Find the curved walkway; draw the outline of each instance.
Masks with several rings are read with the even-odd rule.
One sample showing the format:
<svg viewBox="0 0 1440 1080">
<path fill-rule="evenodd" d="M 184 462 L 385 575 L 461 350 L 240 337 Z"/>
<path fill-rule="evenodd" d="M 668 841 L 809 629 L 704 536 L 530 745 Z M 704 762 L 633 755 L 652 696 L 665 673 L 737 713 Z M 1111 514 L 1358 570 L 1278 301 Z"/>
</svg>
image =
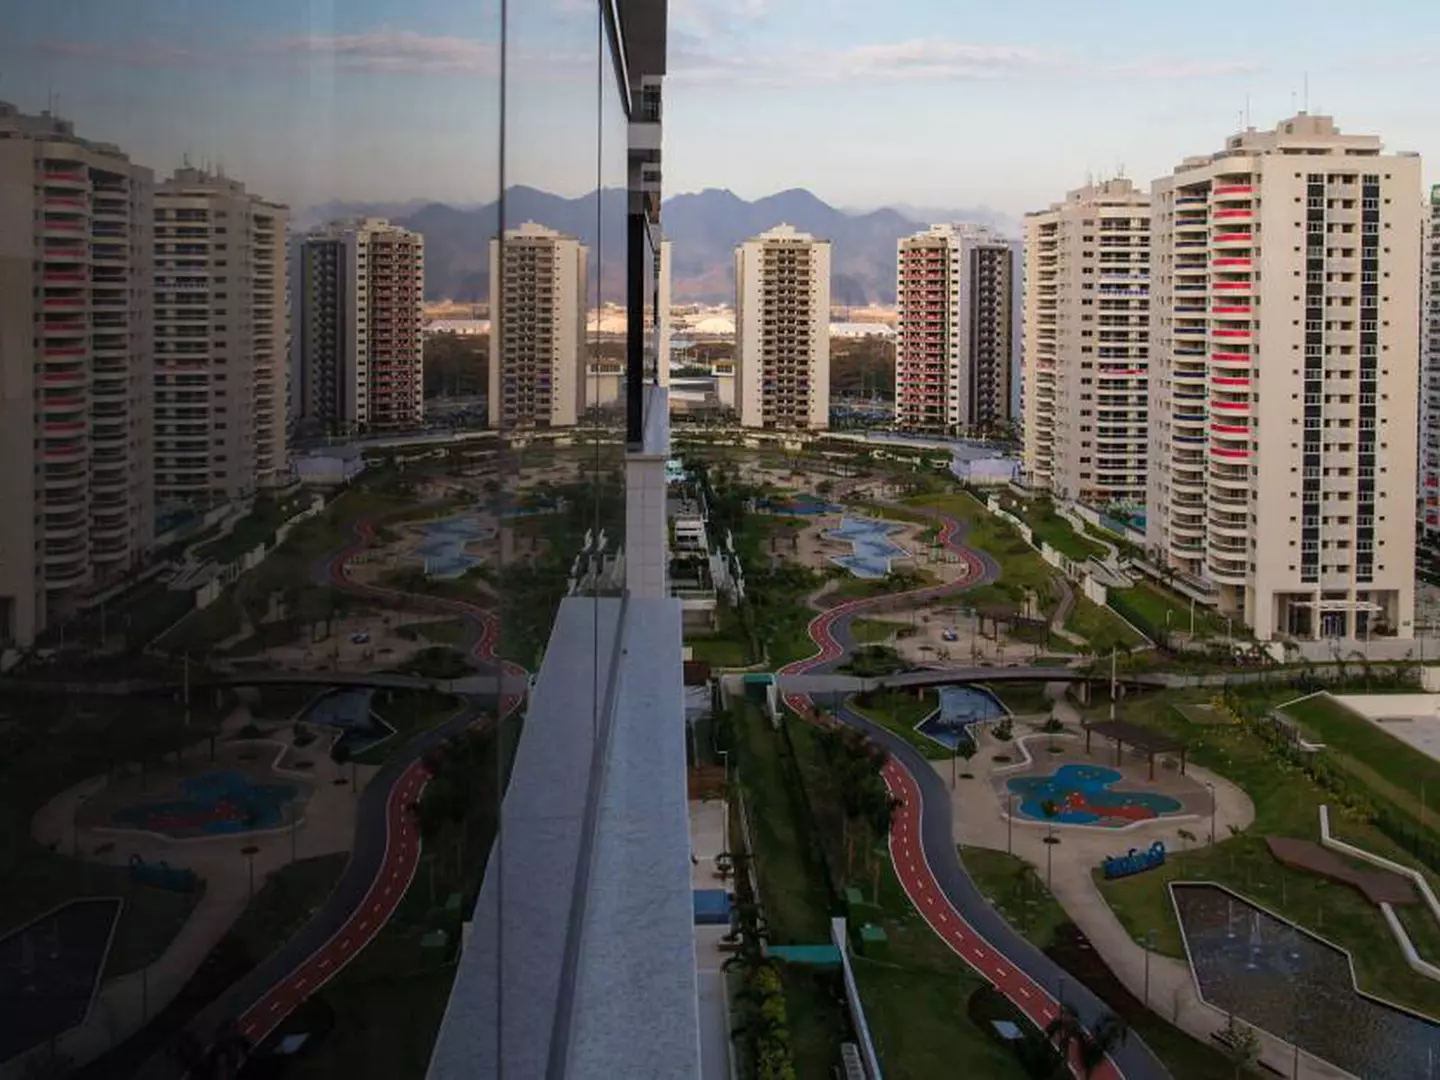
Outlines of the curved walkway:
<svg viewBox="0 0 1440 1080">
<path fill-rule="evenodd" d="M 211 1036 L 235 1017 L 236 1028 L 252 1047 L 259 1045 L 295 1009 L 353 960 L 378 933 L 399 905 L 417 870 L 422 844 L 408 806 L 420 798 L 428 779 L 422 758 L 428 751 L 482 719 L 473 703 L 450 720 L 409 740 L 367 785 L 357 817 L 355 844 L 344 874 L 323 908 L 291 939 L 207 1011 L 205 1029 Z M 522 677 L 527 673 L 516 664 L 497 660 L 498 620 L 492 612 L 465 601 L 425 596 L 353 581 L 346 572 L 349 561 L 364 551 L 374 537 L 373 526 L 364 520 L 356 525 L 356 540 L 350 547 L 326 558 L 316 567 L 316 578 L 355 594 L 434 607 L 466 620 L 470 627 L 467 642 L 469 658 L 498 675 Z M 499 715 L 506 715 L 520 704 L 520 695 L 511 692 L 499 700 Z"/>
<path fill-rule="evenodd" d="M 1060 998 L 1072 1007 L 1088 1027 L 1109 1011 L 1087 990 L 1009 926 L 985 899 L 964 868 L 955 848 L 950 796 L 942 780 L 917 749 L 904 740 L 844 707 L 841 695 L 835 695 L 836 718 L 860 729 L 889 752 L 883 774 L 888 787 L 901 802 L 892 825 L 889 846 L 896 875 L 918 912 L 959 957 L 991 983 L 1042 1030 L 1057 1015 Z M 854 645 L 849 626 L 854 617 L 885 597 L 856 600 L 820 614 L 808 629 L 819 650 L 814 656 L 783 668 L 779 674 L 825 673 L 837 667 Z M 943 526 L 938 540 L 966 564 L 967 572 L 962 580 L 909 593 L 917 600 L 986 583 L 998 577 L 998 567 L 988 555 L 963 547 L 963 527 L 954 518 L 932 511 Z M 1169 1073 L 1139 1036 L 1133 1033 L 1092 1075 L 1097 1080 L 1168 1080 Z M 785 703 L 803 714 L 811 714 L 811 699 L 790 693 Z"/>
</svg>

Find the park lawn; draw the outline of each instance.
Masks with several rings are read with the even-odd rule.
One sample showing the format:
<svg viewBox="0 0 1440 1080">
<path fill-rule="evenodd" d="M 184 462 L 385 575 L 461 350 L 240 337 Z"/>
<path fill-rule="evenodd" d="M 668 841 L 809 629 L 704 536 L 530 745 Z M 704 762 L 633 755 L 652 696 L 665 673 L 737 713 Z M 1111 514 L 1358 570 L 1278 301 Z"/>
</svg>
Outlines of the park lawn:
<svg viewBox="0 0 1440 1080">
<path fill-rule="evenodd" d="M 1130 588 L 1112 590 L 1111 594 L 1136 612 L 1158 632 L 1168 629 L 1178 633 L 1188 633 L 1190 626 L 1191 600 L 1149 581 L 1142 581 Z M 1223 638 L 1227 631 L 1226 619 L 1207 606 L 1196 603 L 1194 607 L 1195 639 Z M 1249 637 L 1242 620 L 1236 619 L 1231 622 L 1230 631 L 1236 638 Z"/>
<path fill-rule="evenodd" d="M 915 726 L 938 709 L 938 698 L 934 691 L 925 691 L 919 698 L 910 692 L 902 690 L 884 690 L 870 694 L 868 703 L 861 703 L 859 696 L 850 698 L 846 705 L 860 715 L 898 735 L 921 751 L 928 760 L 947 760 L 953 756 L 949 749 L 917 731 Z"/>
<path fill-rule="evenodd" d="M 430 644 L 459 646 L 468 643 L 472 634 L 471 624 L 465 619 L 453 618 L 402 624 L 395 627 L 396 635 L 410 641 L 423 641 Z"/>
<path fill-rule="evenodd" d="M 856 505 L 855 509 L 860 513 L 869 517 L 912 524 L 933 525 L 933 519 L 922 513 L 896 505 L 884 505 L 872 502 L 864 502 Z"/>
<path fill-rule="evenodd" d="M 991 849 L 967 847 L 959 849 L 967 872 L 1002 917 L 1039 948 L 1046 951 L 1056 940 L 1058 930 L 1072 922 L 1067 913 L 1046 887 L 1038 872 L 1022 859 Z M 1219 1049 L 1202 1043 L 1163 1019 L 1156 1011 L 1126 1011 L 1131 1013 L 1126 1019 L 1167 1066 L 1175 1080 L 1207 1080 L 1229 1074 L 1233 1069 Z M 1108 1002 L 1113 1009 L 1120 1003 Z"/>
<path fill-rule="evenodd" d="M 340 879 L 348 860 L 347 853 L 335 853 L 298 860 L 281 867 L 264 878 L 263 884 L 258 883 L 256 894 L 227 933 L 243 946 L 253 963 L 258 963 L 294 935 L 324 902 Z"/>
<path fill-rule="evenodd" d="M 826 597 L 841 600 L 867 599 L 931 587 L 940 583 L 940 578 L 933 572 L 923 569 L 905 569 L 878 579 L 860 578 L 847 574 Z"/>
<path fill-rule="evenodd" d="M 457 715 L 463 704 L 457 697 L 435 691 L 387 690 L 377 690 L 372 703 L 373 710 L 396 731 L 395 735 L 357 755 L 354 760 L 361 764 L 379 765 L 414 736 L 448 721 Z"/>
<path fill-rule="evenodd" d="M 829 919 L 834 905 L 823 856 L 814 841 L 804 795 L 796 781 L 796 763 L 783 738 L 753 704 L 742 702 L 735 711 L 732 725 L 737 774 L 743 792 L 761 904 L 772 942 L 779 944 L 824 944 L 830 941 Z M 838 1057 L 838 1044 L 844 1036 L 844 1016 L 833 996 L 813 973 L 781 966 L 793 1057 L 799 1076 L 827 1076 Z M 744 837 L 744 829 L 732 827 L 731 837 Z"/>
<path fill-rule="evenodd" d="M 1229 887 L 1265 907 L 1308 928 L 1351 953 L 1361 988 L 1430 1015 L 1440 1015 L 1440 986 L 1406 968 L 1383 917 L 1359 892 L 1306 872 L 1288 869 L 1272 858 L 1263 840 L 1269 834 L 1318 841 L 1318 806 L 1332 800 L 1303 774 L 1277 761 L 1258 738 L 1239 725 L 1196 725 L 1184 720 L 1172 706 L 1202 700 L 1197 692 L 1167 692 L 1127 702 L 1122 718 L 1187 740 L 1190 760 L 1229 779 L 1244 790 L 1255 805 L 1256 819 L 1250 828 L 1213 845 L 1172 853 L 1163 869 L 1108 882 L 1095 870 L 1096 885 L 1126 929 L 1137 939 L 1155 929 L 1157 951 L 1179 959 L 1185 955 L 1167 886 L 1170 881 L 1211 881 Z M 1334 816 L 1331 823 L 1348 841 L 1411 866 L 1404 852 L 1368 824 Z M 1206 823 L 1196 822 L 1189 831 L 1200 837 Z M 1101 719 L 1104 709 L 1093 709 L 1088 718 Z"/>
<path fill-rule="evenodd" d="M 1347 769 L 1399 805 L 1419 824 L 1422 815 L 1421 802 L 1432 794 L 1440 802 L 1440 763 L 1355 712 L 1329 694 L 1323 692 L 1284 705 L 1283 711 L 1302 725 L 1318 742 L 1322 742 Z M 1433 804 L 1427 812 L 1427 822 L 1433 829 L 1434 813 Z"/>
<path fill-rule="evenodd" d="M 820 852 L 837 880 L 856 886 L 871 904 L 856 916 L 879 924 L 887 935 L 887 952 L 882 959 L 851 957 L 866 1014 L 887 1076 L 919 1080 L 950 1074 L 1006 1078 L 1026 1075 L 1008 1050 L 968 1018 L 967 1002 L 986 983 L 961 961 L 916 911 L 894 874 L 886 846 L 868 827 L 854 822 L 845 826 L 833 772 L 819 752 L 816 727 L 787 715 L 788 729 L 809 799 Z M 1025 1029 L 1027 1023 L 1018 1013 L 1006 1016 Z M 800 1070 L 800 1076 L 829 1074 Z"/>
<path fill-rule="evenodd" d="M 1013 500 L 1008 508 L 1029 525 L 1036 543 L 1047 543 L 1058 552 L 1073 560 L 1082 562 L 1092 557 L 1102 557 L 1107 553 L 1102 546 L 1075 531 L 1072 525 L 1055 511 L 1052 505 L 1044 500 L 1029 501 Z"/>
<path fill-rule="evenodd" d="M 1000 851 L 977 847 L 958 848 L 965 868 L 992 906 L 1021 933 L 1042 948 L 1050 943 L 1059 927 L 1070 921 L 1064 909 L 1047 890 L 1042 879 L 1030 864 L 1019 858 Z"/>
<path fill-rule="evenodd" d="M 857 644 L 868 644 L 887 642 L 907 624 L 876 619 L 856 618 L 851 621 L 849 628 L 852 636 Z"/>
<path fill-rule="evenodd" d="M 210 559 L 222 564 L 234 561 L 260 544 L 269 544 L 281 524 L 307 508 L 311 503 L 310 492 L 302 492 L 297 495 L 279 500 L 261 497 L 255 500 L 249 514 L 239 520 L 228 534 L 197 547 L 194 554 L 202 559 Z"/>
<path fill-rule="evenodd" d="M 1148 644 L 1148 639 L 1113 611 L 1077 594 L 1074 606 L 1065 621 L 1065 629 L 1086 639 L 1095 654 L 1106 654 L 1117 648 L 1123 651 L 1139 648 Z"/>
<path fill-rule="evenodd" d="M 1048 713 L 1052 704 L 1045 683 L 1005 683 L 985 684 L 983 688 L 994 695 L 1013 713 L 1018 715 Z"/>
<path fill-rule="evenodd" d="M 742 641 L 720 636 L 707 635 L 690 637 L 685 643 L 691 650 L 692 660 L 708 663 L 713 667 L 745 667 L 751 663 L 749 650 Z"/>
<path fill-rule="evenodd" d="M 993 516 L 974 496 L 966 493 L 922 497 L 913 503 L 943 512 L 968 525 L 964 537 L 965 545 L 988 552 L 1000 564 L 1001 572 L 999 581 L 965 591 L 966 605 L 1002 604 L 1023 604 L 1028 593 L 1033 592 L 1038 596 L 1041 613 L 1048 618 L 1058 603 L 1059 591 L 1055 583 L 1055 572 L 1009 523 Z"/>
</svg>

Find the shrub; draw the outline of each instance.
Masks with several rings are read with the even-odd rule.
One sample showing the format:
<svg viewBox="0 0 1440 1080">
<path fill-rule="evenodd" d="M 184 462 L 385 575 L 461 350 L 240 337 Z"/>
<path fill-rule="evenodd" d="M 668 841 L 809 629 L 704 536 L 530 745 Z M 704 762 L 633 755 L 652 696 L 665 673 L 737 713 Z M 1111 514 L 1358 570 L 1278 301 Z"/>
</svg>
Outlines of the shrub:
<svg viewBox="0 0 1440 1080">
<path fill-rule="evenodd" d="M 1013 738 L 1013 725 L 1010 719 L 1007 717 L 997 722 L 993 729 L 993 735 L 998 741 L 1007 742 Z"/>
<path fill-rule="evenodd" d="M 243 739 L 255 739 L 262 738 L 264 733 L 255 723 L 249 722 L 242 727 L 239 732 L 239 737 Z"/>
</svg>

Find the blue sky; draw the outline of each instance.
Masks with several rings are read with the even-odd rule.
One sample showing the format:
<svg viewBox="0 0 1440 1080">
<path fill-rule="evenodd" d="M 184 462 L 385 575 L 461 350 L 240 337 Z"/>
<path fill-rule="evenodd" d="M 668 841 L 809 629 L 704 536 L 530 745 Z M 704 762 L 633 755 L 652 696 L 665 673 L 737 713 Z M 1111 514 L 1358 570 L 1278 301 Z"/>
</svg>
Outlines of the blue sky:
<svg viewBox="0 0 1440 1080">
<path fill-rule="evenodd" d="M 1113 1 L 1101 6 L 1054 0 L 1002 4 L 948 0 L 672 0 L 671 79 L 667 90 L 666 183 L 669 193 L 726 186 L 749 198 L 801 186 L 838 205 L 990 206 L 1013 214 L 1046 203 L 1094 172 L 1150 180 L 1186 154 L 1214 149 L 1238 126 L 1248 98 L 1252 123 L 1267 127 L 1299 105 L 1307 71 L 1311 110 L 1333 113 L 1344 129 L 1382 133 L 1388 145 L 1440 160 L 1440 5 L 1374 0 L 1362 6 L 1280 0 L 1203 7 Z M 161 172 L 189 157 L 222 165 L 256 189 L 302 206 L 325 199 L 485 201 L 497 187 L 497 0 L 53 0 L 8 7 L 0 37 L 0 97 L 37 110 L 54 94 L 82 134 L 118 142 Z M 624 122 L 611 113 L 601 147 L 594 7 L 588 0 L 510 0 L 510 131 L 532 133 L 511 143 L 507 179 L 575 195 L 593 183 L 595 156 L 604 155 L 606 178 L 617 179 Z"/>
</svg>

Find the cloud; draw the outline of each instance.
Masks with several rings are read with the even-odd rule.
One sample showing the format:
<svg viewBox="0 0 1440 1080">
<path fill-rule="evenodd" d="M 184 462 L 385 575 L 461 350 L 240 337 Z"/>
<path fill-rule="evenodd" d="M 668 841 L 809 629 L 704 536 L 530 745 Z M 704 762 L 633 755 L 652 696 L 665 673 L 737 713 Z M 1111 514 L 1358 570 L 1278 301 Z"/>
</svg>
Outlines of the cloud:
<svg viewBox="0 0 1440 1080">
<path fill-rule="evenodd" d="M 127 42 L 107 42 L 72 40 L 49 40 L 40 42 L 39 51 L 46 56 L 64 59 L 74 59 L 139 67 L 163 67 L 170 68 L 199 66 L 206 61 L 197 51 L 173 42 L 147 39 Z"/>
<path fill-rule="evenodd" d="M 332 57 L 337 66 L 354 70 L 396 73 L 433 73 L 456 72 L 498 73 L 498 49 L 492 44 L 464 37 L 427 35 L 384 27 L 369 32 L 331 36 L 308 35 L 281 39 L 269 47 L 273 51 L 296 58 Z"/>
<path fill-rule="evenodd" d="M 705 36 L 682 31 L 671 32 L 670 71 L 677 81 L 693 84 L 744 83 L 769 86 L 836 83 L 900 84 L 904 83 L 1022 79 L 1046 77 L 1142 79 L 1218 78 L 1251 74 L 1261 70 L 1260 65 L 1244 61 L 1205 62 L 1153 55 L 1115 62 L 1091 57 L 1080 59 L 1064 51 L 931 39 L 862 45 L 828 50 L 810 49 L 764 50 L 750 42 L 728 45 Z"/>
<path fill-rule="evenodd" d="M 765 18 L 769 13 L 770 0 L 671 0 L 668 15 L 672 36 L 676 30 L 707 36 L 723 35 L 735 29 L 737 25 L 755 23 Z"/>
</svg>

